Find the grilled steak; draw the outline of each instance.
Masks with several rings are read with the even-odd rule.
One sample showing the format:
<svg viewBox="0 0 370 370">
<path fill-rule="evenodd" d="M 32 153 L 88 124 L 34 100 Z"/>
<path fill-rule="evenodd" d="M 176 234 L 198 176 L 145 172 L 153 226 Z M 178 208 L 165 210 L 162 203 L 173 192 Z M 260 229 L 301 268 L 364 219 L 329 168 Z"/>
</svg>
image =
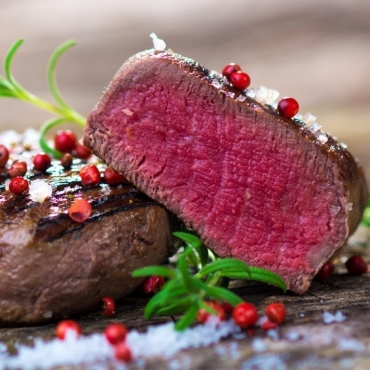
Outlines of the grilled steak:
<svg viewBox="0 0 370 370">
<path fill-rule="evenodd" d="M 101 307 L 102 297 L 109 296 L 118 299 L 134 290 L 142 280 L 131 278 L 131 272 L 135 269 L 146 265 L 163 263 L 169 253 L 170 231 L 168 214 L 164 208 L 137 190 L 128 182 L 120 186 L 110 186 L 103 183 L 91 188 L 82 186 L 78 172 L 81 165 L 76 160 L 70 171 L 65 171 L 61 165 L 55 162 L 46 175 L 40 173 L 28 176 L 31 181 L 41 177 L 54 187 L 52 196 L 41 204 L 32 201 L 29 196 L 15 196 L 4 189 L 4 176 L 0 188 L 0 322 L 33 324 L 55 319 Z M 68 209 L 74 198 L 84 197 L 92 204 L 93 212 L 89 219 L 83 223 L 74 222 L 67 214 Z"/>
<path fill-rule="evenodd" d="M 367 190 L 363 172 L 351 155 L 326 133 L 314 134 L 302 120 L 284 118 L 273 108 L 261 104 L 227 84 L 224 80 L 193 61 L 170 52 L 149 50 L 136 55 L 124 63 L 113 79 L 94 110 L 90 113 L 84 135 L 84 144 L 106 162 L 122 173 L 142 191 L 168 208 L 199 234 L 207 246 L 223 257 L 231 256 L 241 259 L 251 265 L 266 268 L 281 275 L 291 290 L 302 294 L 308 289 L 311 280 L 320 268 L 343 244 L 359 222 L 367 199 Z"/>
</svg>

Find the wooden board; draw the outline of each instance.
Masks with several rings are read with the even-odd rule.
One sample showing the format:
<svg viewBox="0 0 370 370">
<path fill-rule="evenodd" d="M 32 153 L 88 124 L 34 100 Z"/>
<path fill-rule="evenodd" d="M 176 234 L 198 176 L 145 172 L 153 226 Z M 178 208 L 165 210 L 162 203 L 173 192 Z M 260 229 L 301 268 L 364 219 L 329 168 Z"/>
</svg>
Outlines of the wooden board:
<svg viewBox="0 0 370 370">
<path fill-rule="evenodd" d="M 370 365 L 370 274 L 359 276 L 349 276 L 339 264 L 336 274 L 331 277 L 327 283 L 313 282 L 309 292 L 302 296 L 289 292 L 284 294 L 277 289 L 263 284 L 253 283 L 236 284 L 233 290 L 247 301 L 255 304 L 261 314 L 269 303 L 280 301 L 286 305 L 288 314 L 286 322 L 276 330 L 269 332 L 257 329 L 254 335 L 240 335 L 226 339 L 217 344 L 206 348 L 190 349 L 184 350 L 169 360 L 157 358 L 146 360 L 143 366 L 130 365 L 129 369 L 281 369 L 297 368 L 302 369 L 368 369 Z M 109 322 L 123 321 L 130 329 L 145 330 L 147 326 L 166 322 L 170 318 L 158 318 L 148 321 L 143 318 L 143 311 L 147 298 L 133 295 L 119 302 L 117 315 L 111 318 L 103 318 L 99 312 L 85 315 L 76 318 L 83 329 L 84 334 L 102 332 Z M 55 323 L 36 327 L 4 328 L 0 330 L 0 342 L 7 344 L 9 353 L 16 353 L 15 344 L 19 343 L 31 345 L 35 338 L 40 337 L 48 340 L 54 338 Z M 339 311 L 346 316 L 345 322 L 323 323 L 323 315 L 324 310 L 334 314 Z M 113 364 L 103 364 L 108 367 Z"/>
</svg>

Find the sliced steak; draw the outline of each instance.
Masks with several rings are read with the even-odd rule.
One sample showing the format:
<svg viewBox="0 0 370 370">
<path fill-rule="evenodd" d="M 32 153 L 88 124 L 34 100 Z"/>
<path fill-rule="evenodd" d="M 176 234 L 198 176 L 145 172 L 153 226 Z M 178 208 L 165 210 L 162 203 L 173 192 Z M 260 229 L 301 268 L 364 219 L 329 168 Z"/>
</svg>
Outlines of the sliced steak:
<svg viewBox="0 0 370 370">
<path fill-rule="evenodd" d="M 48 321 L 102 307 L 102 297 L 109 296 L 118 299 L 129 293 L 137 287 L 141 280 L 132 278 L 131 273 L 134 269 L 148 265 L 161 263 L 168 257 L 170 241 L 170 229 L 169 216 L 164 208 L 140 192 L 129 183 L 118 186 L 110 186 L 103 183 L 92 188 L 82 186 L 78 173 L 81 164 L 75 162 L 70 171 L 64 171 L 62 167 L 56 163 L 48 171 L 49 175 L 39 174 L 27 176 L 31 181 L 37 178 L 43 178 L 54 187 L 52 196 L 41 204 L 33 202 L 29 196 L 15 196 L 4 189 L 4 177 L 0 189 L 0 322 L 14 324 L 31 324 Z M 66 214 L 74 198 L 84 197 L 92 204 L 93 212 L 90 218 L 84 223 L 76 223 Z"/>
<path fill-rule="evenodd" d="M 324 263 L 341 247 L 359 222 L 366 202 L 367 190 L 363 172 L 349 152 L 326 134 L 322 137 L 315 136 L 302 121 L 283 118 L 273 109 L 247 97 L 195 62 L 173 53 L 149 50 L 136 55 L 124 63 L 113 79 L 94 110 L 89 115 L 83 141 L 93 152 L 128 178 L 141 190 L 173 212 L 198 233 L 207 246 L 223 257 L 231 256 L 241 259 L 251 265 L 266 268 L 280 274 L 285 280 L 289 289 L 302 294 L 307 290 L 313 277 Z"/>
</svg>

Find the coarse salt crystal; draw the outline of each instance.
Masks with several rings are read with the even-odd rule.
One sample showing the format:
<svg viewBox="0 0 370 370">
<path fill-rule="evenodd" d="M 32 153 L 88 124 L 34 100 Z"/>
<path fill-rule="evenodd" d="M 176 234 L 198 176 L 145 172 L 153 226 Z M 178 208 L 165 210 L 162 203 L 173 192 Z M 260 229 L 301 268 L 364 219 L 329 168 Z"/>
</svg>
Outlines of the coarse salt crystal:
<svg viewBox="0 0 370 370">
<path fill-rule="evenodd" d="M 348 351 L 361 352 L 366 350 L 366 349 L 365 345 L 356 339 L 354 338 L 340 338 L 338 342 L 338 348 L 343 351 Z"/>
<path fill-rule="evenodd" d="M 8 349 L 6 344 L 1 342 L 0 343 L 0 353 L 6 353 Z"/>
<path fill-rule="evenodd" d="M 220 82 L 217 80 L 219 79 L 214 78 L 212 81 L 212 86 L 213 86 L 218 89 L 222 88 L 221 87 L 221 85 Z"/>
<path fill-rule="evenodd" d="M 314 134 L 321 129 L 322 126 L 315 122 L 316 123 L 311 124 L 309 127 L 309 131 L 310 131 Z"/>
<path fill-rule="evenodd" d="M 323 314 L 323 322 L 326 324 L 330 324 L 334 322 L 342 322 L 346 320 L 346 316 L 340 311 L 338 311 L 334 314 L 331 313 L 327 311 L 324 311 Z"/>
<path fill-rule="evenodd" d="M 221 78 L 223 78 L 222 74 L 215 70 L 211 70 L 209 74 L 212 75 L 217 76 Z M 227 84 L 228 82 L 226 78 Z"/>
<path fill-rule="evenodd" d="M 11 180 L 9 179 L 7 180 L 6 180 L 4 184 L 6 192 L 7 191 L 9 191 L 9 185 Z"/>
<path fill-rule="evenodd" d="M 280 95 L 278 91 L 274 89 L 269 89 L 262 85 L 258 88 L 260 89 L 256 91 L 255 101 L 256 99 L 259 103 L 268 105 L 275 106 L 276 102 L 276 100 L 279 96 Z"/>
<path fill-rule="evenodd" d="M 235 93 L 231 92 L 228 92 L 225 94 L 231 98 L 234 98 L 235 97 Z"/>
<path fill-rule="evenodd" d="M 340 146 L 344 149 L 347 149 L 347 144 L 343 142 L 339 143 L 339 145 Z"/>
<path fill-rule="evenodd" d="M 247 95 L 248 97 L 253 99 L 253 97 L 254 99 L 256 95 L 256 91 L 252 88 L 245 90 L 246 97 Z"/>
<path fill-rule="evenodd" d="M 44 313 L 43 316 L 45 318 L 51 318 L 53 314 L 52 311 L 48 311 Z"/>
<path fill-rule="evenodd" d="M 3 368 L 12 369 L 17 369 L 21 368 L 26 369 L 45 369 L 54 367 L 60 365 L 79 365 L 88 363 L 92 364 L 96 361 L 102 361 L 114 358 L 114 349 L 102 334 L 94 334 L 90 336 L 83 336 L 76 338 L 72 331 L 68 331 L 65 340 L 54 339 L 48 342 L 46 342 L 39 338 L 35 339 L 33 348 L 23 345 L 17 346 L 18 354 L 15 356 L 5 356 L 0 359 Z M 95 350 L 91 350 L 93 347 Z"/>
<path fill-rule="evenodd" d="M 267 331 L 267 336 L 274 341 L 280 340 L 279 339 L 279 334 L 277 330 L 275 329 L 271 329 Z"/>
<path fill-rule="evenodd" d="M 286 340 L 287 339 L 289 341 L 294 341 L 292 342 L 299 340 L 300 338 L 300 334 L 298 332 L 294 331 L 289 331 L 291 332 L 287 332 L 284 336 Z"/>
<path fill-rule="evenodd" d="M 154 49 L 158 51 L 164 51 L 166 48 L 166 44 L 163 39 L 158 38 L 156 34 L 155 33 L 151 33 L 150 36 L 152 38 L 153 44 Z"/>
<path fill-rule="evenodd" d="M 330 206 L 330 213 L 331 215 L 335 215 L 338 214 L 339 210 L 340 212 L 340 206 L 332 206 L 334 205 Z"/>
<path fill-rule="evenodd" d="M 34 129 L 30 129 L 30 128 L 25 130 L 22 136 L 22 144 L 26 146 L 30 146 L 32 147 L 39 146 L 39 141 L 40 135 L 38 131 Z"/>
<path fill-rule="evenodd" d="M 353 203 L 350 202 L 346 204 L 346 209 L 349 211 L 353 210 Z"/>
<path fill-rule="evenodd" d="M 241 369 L 258 369 L 271 370 L 276 369 L 281 370 L 285 370 L 288 368 L 287 363 L 288 357 L 289 355 L 287 353 L 283 354 L 267 354 L 259 354 L 249 358 L 242 363 Z"/>
<path fill-rule="evenodd" d="M 318 118 L 310 113 L 306 113 L 306 114 L 302 116 L 301 120 L 308 126 L 310 126 L 316 122 L 317 119 Z"/>
<path fill-rule="evenodd" d="M 122 109 L 123 114 L 124 113 L 128 116 L 133 116 L 134 112 L 132 111 L 128 108 L 123 108 L 125 109 Z"/>
<path fill-rule="evenodd" d="M 328 140 L 328 138 L 326 134 L 322 132 L 316 132 L 315 135 L 319 141 L 323 144 L 325 144 Z"/>
<path fill-rule="evenodd" d="M 102 195 L 105 196 L 111 195 L 110 194 L 112 190 L 112 188 L 107 184 L 101 184 L 100 186 Z"/>
<path fill-rule="evenodd" d="M 246 96 L 242 95 L 239 95 L 236 99 L 236 101 L 244 102 L 246 100 Z"/>
<path fill-rule="evenodd" d="M 240 332 L 240 328 L 235 325 L 232 320 L 226 321 L 216 321 L 208 320 L 206 324 L 187 329 L 181 333 L 174 331 L 174 323 L 167 323 L 163 325 L 149 327 L 146 333 L 140 333 L 135 330 L 131 331 L 127 337 L 127 342 L 132 350 L 133 356 L 141 356 L 144 354 L 147 356 L 161 356 L 167 358 L 172 356 L 179 351 L 186 348 L 207 346 L 219 342 L 220 339 L 232 334 Z M 158 338 L 162 338 L 159 343 Z"/>
<path fill-rule="evenodd" d="M 259 338 L 254 338 L 252 342 L 252 347 L 253 351 L 258 353 L 263 352 L 267 350 L 267 347 L 263 339 Z"/>
<path fill-rule="evenodd" d="M 20 143 L 21 139 L 21 135 L 19 135 L 16 131 L 12 130 L 5 130 L 7 131 L 3 131 L 0 135 L 0 143 L 7 147 L 11 147 L 12 145 Z"/>
<path fill-rule="evenodd" d="M 39 179 L 35 179 L 37 180 L 32 181 L 30 185 L 29 192 L 30 197 L 32 201 L 42 203 L 46 198 L 51 196 L 52 194 L 52 187 L 46 181 Z"/>
</svg>

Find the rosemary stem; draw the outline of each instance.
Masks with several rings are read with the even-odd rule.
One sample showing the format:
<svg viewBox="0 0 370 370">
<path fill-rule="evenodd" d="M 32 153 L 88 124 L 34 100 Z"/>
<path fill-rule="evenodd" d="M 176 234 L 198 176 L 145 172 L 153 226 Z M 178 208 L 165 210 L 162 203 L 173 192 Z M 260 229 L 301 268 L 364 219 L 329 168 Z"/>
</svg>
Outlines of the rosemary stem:
<svg viewBox="0 0 370 370">
<path fill-rule="evenodd" d="M 83 116 L 76 112 L 70 109 L 62 109 L 28 92 L 24 93 L 18 93 L 18 97 L 24 101 L 37 106 L 45 110 L 65 119 L 67 121 L 69 121 L 79 125 L 84 128 L 86 120 Z"/>
</svg>

